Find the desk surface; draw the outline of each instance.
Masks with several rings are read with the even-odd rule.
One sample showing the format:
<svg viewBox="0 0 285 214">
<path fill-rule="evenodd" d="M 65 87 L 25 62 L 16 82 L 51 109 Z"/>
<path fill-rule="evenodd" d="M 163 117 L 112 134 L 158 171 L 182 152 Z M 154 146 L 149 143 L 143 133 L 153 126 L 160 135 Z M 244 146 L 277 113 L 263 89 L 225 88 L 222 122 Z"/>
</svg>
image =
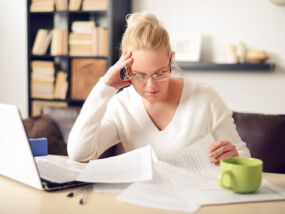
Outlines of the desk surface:
<svg viewBox="0 0 285 214">
<path fill-rule="evenodd" d="M 25 185 L 0 175 L 0 213 L 8 214 L 13 213 L 45 214 L 46 213 L 78 213 L 82 214 L 86 213 L 123 214 L 148 214 L 161 213 L 165 214 L 176 213 L 183 213 L 174 211 L 147 208 L 126 203 L 116 200 L 115 198 L 117 194 L 101 194 L 93 192 L 92 188 L 89 189 L 89 193 L 87 199 L 86 204 L 82 205 L 79 204 L 80 195 L 71 199 L 65 196 L 74 189 L 63 190 L 55 192 L 44 192 Z M 285 201 L 269 201 L 265 202 L 243 203 L 236 204 L 202 206 L 196 213 L 201 214 L 205 213 L 218 214 L 223 213 L 252 214 L 256 213 L 260 214 L 264 213 L 265 214 L 283 214 L 285 210 Z M 285 174 L 278 174 L 264 173 L 263 178 L 267 179 L 271 182 L 285 189 Z"/>
</svg>

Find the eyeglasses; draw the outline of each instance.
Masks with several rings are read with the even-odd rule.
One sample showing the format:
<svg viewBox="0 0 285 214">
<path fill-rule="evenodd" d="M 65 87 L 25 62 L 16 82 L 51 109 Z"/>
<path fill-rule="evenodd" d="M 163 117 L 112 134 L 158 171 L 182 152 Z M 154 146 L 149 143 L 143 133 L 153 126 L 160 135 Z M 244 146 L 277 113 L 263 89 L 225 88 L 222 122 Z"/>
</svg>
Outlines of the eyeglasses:
<svg viewBox="0 0 285 214">
<path fill-rule="evenodd" d="M 126 78 L 138 83 L 146 83 L 147 81 L 150 77 L 156 82 L 160 82 L 168 80 L 170 76 L 171 72 L 171 67 L 169 62 L 169 68 L 165 71 L 161 73 L 156 73 L 150 76 L 146 75 L 130 75 L 129 71 L 128 70 L 127 66 L 125 67 L 126 71 Z"/>
</svg>

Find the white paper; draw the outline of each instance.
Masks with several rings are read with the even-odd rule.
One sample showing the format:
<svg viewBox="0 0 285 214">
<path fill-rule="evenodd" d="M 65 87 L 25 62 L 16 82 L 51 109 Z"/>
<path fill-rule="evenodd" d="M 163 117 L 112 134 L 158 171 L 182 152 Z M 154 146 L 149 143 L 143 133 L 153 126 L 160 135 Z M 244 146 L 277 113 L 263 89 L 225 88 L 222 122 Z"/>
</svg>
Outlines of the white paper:
<svg viewBox="0 0 285 214">
<path fill-rule="evenodd" d="M 98 184 L 94 184 L 93 187 L 94 192 L 99 193 L 120 193 L 124 190 L 129 186 L 132 184 L 130 183 L 118 183 L 114 184 L 106 183 L 108 184 L 104 183 L 96 183 Z"/>
<path fill-rule="evenodd" d="M 208 149 L 215 141 L 215 140 L 211 134 L 209 134 L 204 137 L 200 139 L 193 144 L 187 147 L 180 151 L 174 153 L 162 159 L 165 161 L 175 166 L 189 170 L 193 175 L 196 175 L 209 178 L 216 179 L 217 176 L 220 168 L 211 163 L 210 162 L 208 155 Z"/>
<path fill-rule="evenodd" d="M 272 184 L 267 180 L 263 180 L 261 186 L 256 192 L 248 194 L 239 194 L 221 187 L 215 181 L 211 180 L 203 180 L 205 179 L 197 180 L 181 178 L 182 179 L 177 182 L 172 181 L 177 191 L 184 200 L 186 200 L 191 204 L 193 203 L 201 205 L 219 204 L 247 202 L 260 201 L 281 200 L 285 200 L 285 190 L 276 186 Z"/>
<path fill-rule="evenodd" d="M 188 202 L 180 196 L 174 187 L 172 182 L 169 177 L 169 173 L 175 176 L 177 171 L 172 171 L 171 169 L 176 168 L 178 171 L 183 169 L 179 169 L 166 163 L 161 163 L 163 162 L 159 161 L 153 166 L 153 179 L 149 181 L 140 182 L 136 182 L 132 184 L 117 197 L 118 200 L 146 207 L 164 209 L 181 211 L 188 212 L 194 212 L 199 209 L 199 205 L 192 204 Z M 170 167 L 170 170 L 163 167 L 165 165 Z"/>
<path fill-rule="evenodd" d="M 76 180 L 79 181 L 94 183 L 128 183 L 136 181 L 140 181 L 149 180 L 152 178 L 152 150 L 150 145 L 134 150 L 118 156 L 102 159 L 90 161 L 86 167 Z"/>
</svg>

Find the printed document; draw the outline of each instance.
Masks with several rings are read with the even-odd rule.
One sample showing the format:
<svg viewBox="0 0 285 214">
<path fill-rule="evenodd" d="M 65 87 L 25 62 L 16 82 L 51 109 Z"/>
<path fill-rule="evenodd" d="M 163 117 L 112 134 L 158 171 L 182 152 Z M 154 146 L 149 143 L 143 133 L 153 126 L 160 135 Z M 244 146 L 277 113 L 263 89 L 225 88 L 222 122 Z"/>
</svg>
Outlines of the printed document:
<svg viewBox="0 0 285 214">
<path fill-rule="evenodd" d="M 238 194 L 219 186 L 215 180 L 210 179 L 194 175 L 188 171 L 174 166 L 162 161 L 158 161 L 153 167 L 153 180 L 141 182 L 136 182 L 132 184 L 117 197 L 118 200 L 131 203 L 138 205 L 154 208 L 167 209 L 188 212 L 194 212 L 204 205 L 249 202 L 258 201 L 285 200 L 285 190 L 275 185 L 264 179 L 262 182 L 261 186 L 255 193 L 249 194 Z"/>
<path fill-rule="evenodd" d="M 209 134 L 204 137 L 200 139 L 193 144 L 180 151 L 171 154 L 165 158 L 163 158 L 164 161 L 169 163 L 172 165 L 188 170 L 194 175 L 196 175 L 209 178 L 216 179 L 217 176 L 220 169 L 220 168 L 211 163 L 210 163 L 208 155 L 208 149 L 215 141 L 215 140 L 212 135 L 213 134 Z"/>
<path fill-rule="evenodd" d="M 142 148 L 131 151 L 124 154 L 104 159 L 101 159 L 90 161 L 82 172 L 76 180 L 79 181 L 94 183 L 128 183 L 136 181 L 141 181 L 150 180 L 152 177 L 152 149 L 150 145 L 149 145 Z"/>
<path fill-rule="evenodd" d="M 191 204 L 205 205 L 216 204 L 236 203 L 247 202 L 260 201 L 283 200 L 285 199 L 285 190 L 274 185 L 268 181 L 264 179 L 260 187 L 256 192 L 249 194 L 242 194 L 234 193 L 233 191 L 225 189 L 219 186 L 216 182 L 212 180 L 194 179 L 189 180 L 182 178 L 178 181 L 172 180 L 174 186 L 177 192 L 179 192 L 180 196 L 186 200 Z"/>
<path fill-rule="evenodd" d="M 189 174 L 186 170 L 178 168 L 162 161 L 159 161 L 153 165 L 153 179 L 149 181 L 137 182 L 132 184 L 117 197 L 118 200 L 142 206 L 153 208 L 182 211 L 187 212 L 194 212 L 199 209 L 200 206 L 190 202 L 182 197 L 176 190 L 173 183 L 171 178 L 179 177 L 180 176 L 184 176 L 184 173 Z"/>
</svg>

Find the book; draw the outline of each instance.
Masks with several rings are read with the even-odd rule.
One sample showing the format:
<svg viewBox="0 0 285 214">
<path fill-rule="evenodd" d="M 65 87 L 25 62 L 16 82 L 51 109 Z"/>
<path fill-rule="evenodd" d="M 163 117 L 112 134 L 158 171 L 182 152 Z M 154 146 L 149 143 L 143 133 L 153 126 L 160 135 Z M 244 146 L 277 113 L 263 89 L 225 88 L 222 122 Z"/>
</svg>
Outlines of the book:
<svg viewBox="0 0 285 214">
<path fill-rule="evenodd" d="M 98 11 L 107 10 L 108 8 L 108 1 L 106 0 L 83 0 L 82 5 L 82 10 L 85 11 L 100 10 Z"/>
<path fill-rule="evenodd" d="M 68 32 L 65 28 L 65 30 L 62 30 L 62 51 L 61 55 L 67 55 L 68 51 Z"/>
<path fill-rule="evenodd" d="M 69 45 L 79 45 L 83 44 L 92 45 L 93 40 L 92 39 L 92 34 L 79 34 L 71 32 L 69 35 Z"/>
<path fill-rule="evenodd" d="M 107 57 L 108 55 L 108 30 L 104 28 L 103 27 L 102 38 L 103 36 L 102 41 L 103 39 L 102 44 L 102 51 L 101 56 L 103 56 Z"/>
<path fill-rule="evenodd" d="M 108 54 L 108 30 L 104 28 L 100 27 L 98 29 L 97 47 L 99 57 L 100 56 L 105 56 L 105 58 Z"/>
<path fill-rule="evenodd" d="M 55 66 L 53 61 L 48 61 L 38 60 L 34 60 L 30 62 L 32 69 L 39 68 L 43 68 L 53 70 L 55 69 Z"/>
<path fill-rule="evenodd" d="M 54 0 L 47 0 L 43 1 L 39 0 L 33 0 L 31 3 L 30 7 L 30 11 L 33 12 L 50 12 L 54 11 L 55 0 L 54 2 Z"/>
<path fill-rule="evenodd" d="M 31 97 L 36 98 L 53 99 L 54 95 L 54 83 L 55 79 L 54 75 L 55 71 L 55 66 L 53 62 L 51 61 L 47 61 L 33 60 L 35 61 L 31 61 L 31 66 L 32 70 L 31 75 Z"/>
<path fill-rule="evenodd" d="M 93 27 L 97 26 L 95 25 L 97 24 L 93 21 L 76 21 L 72 22 L 71 28 L 72 32 L 80 34 L 80 33 L 85 34 L 91 34 L 92 32 Z"/>
<path fill-rule="evenodd" d="M 31 85 L 37 87 L 45 86 L 48 87 L 54 87 L 54 82 L 45 81 L 33 79 L 31 81 Z"/>
<path fill-rule="evenodd" d="M 84 45 L 70 45 L 69 50 L 70 53 L 73 53 L 73 52 L 76 53 L 76 52 L 81 53 L 79 52 L 85 53 L 91 55 L 92 51 L 92 45 L 88 45 L 87 43 L 87 45 L 83 44 Z M 70 54 L 72 55 L 74 54 Z"/>
<path fill-rule="evenodd" d="M 68 86 L 67 79 L 67 73 L 66 73 L 62 71 L 58 71 L 56 77 L 55 87 L 54 94 L 54 98 L 59 99 L 65 99 L 66 97 L 67 90 Z"/>
<path fill-rule="evenodd" d="M 42 55 L 46 54 L 52 38 L 53 32 L 53 30 L 50 30 L 47 35 L 41 47 L 41 52 L 40 50 L 39 54 Z"/>
<path fill-rule="evenodd" d="M 73 22 L 71 27 L 72 31 L 69 35 L 69 54 L 72 56 L 99 56 L 99 31 L 97 26 L 96 28 L 96 23 L 93 21 L 76 21 L 74 22 Z"/>
<path fill-rule="evenodd" d="M 55 2 L 56 10 L 59 11 L 66 11 L 67 10 L 68 0 L 56 0 Z"/>
<path fill-rule="evenodd" d="M 37 55 L 39 55 L 41 53 L 42 47 L 46 38 L 48 34 L 48 30 L 46 29 L 39 29 L 37 32 L 33 46 L 32 50 L 32 54 Z"/>
<path fill-rule="evenodd" d="M 59 47 L 60 45 L 61 47 L 60 40 L 60 30 L 58 29 L 54 29 L 54 31 L 51 43 L 51 50 L 50 54 L 53 55 L 58 55 L 60 54 Z"/>
<path fill-rule="evenodd" d="M 69 10 L 72 11 L 76 11 L 80 9 L 81 8 L 82 0 L 70 0 L 69 3 Z"/>
<path fill-rule="evenodd" d="M 54 29 L 54 30 L 51 43 L 51 55 L 55 56 L 58 55 L 66 55 L 67 53 L 67 36 L 68 34 L 66 29 Z"/>
<path fill-rule="evenodd" d="M 96 27 L 93 27 L 92 32 L 92 55 L 95 56 L 99 56 L 99 32 L 98 27 L 94 26 Z"/>
<path fill-rule="evenodd" d="M 45 101 L 36 100 L 32 101 L 32 116 L 36 116 L 41 114 L 41 112 L 42 108 L 46 106 L 63 107 L 67 107 L 67 103 L 66 102 L 56 101 Z"/>
<path fill-rule="evenodd" d="M 72 59 L 71 84 L 71 98 L 77 100 L 85 100 L 92 89 L 96 84 L 99 79 L 105 74 L 107 66 L 107 61 L 103 59 Z"/>
</svg>

